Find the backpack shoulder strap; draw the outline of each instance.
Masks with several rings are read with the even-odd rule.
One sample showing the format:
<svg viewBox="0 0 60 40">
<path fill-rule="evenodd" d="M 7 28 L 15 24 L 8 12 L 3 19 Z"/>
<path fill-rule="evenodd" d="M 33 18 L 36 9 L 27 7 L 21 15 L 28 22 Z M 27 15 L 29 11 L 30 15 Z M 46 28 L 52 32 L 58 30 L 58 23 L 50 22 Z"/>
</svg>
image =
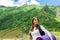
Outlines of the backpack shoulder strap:
<svg viewBox="0 0 60 40">
<path fill-rule="evenodd" d="M 41 28 L 39 24 L 38 27 L 40 35 L 43 35 L 41 36 L 45 35 L 45 33 Z"/>
</svg>

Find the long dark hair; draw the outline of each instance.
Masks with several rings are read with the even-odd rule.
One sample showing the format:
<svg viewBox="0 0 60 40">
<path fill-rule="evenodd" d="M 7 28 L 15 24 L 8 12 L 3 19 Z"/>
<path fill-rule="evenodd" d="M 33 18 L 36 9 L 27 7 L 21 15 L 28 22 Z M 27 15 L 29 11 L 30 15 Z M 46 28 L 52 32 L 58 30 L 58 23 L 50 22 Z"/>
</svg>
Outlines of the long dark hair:
<svg viewBox="0 0 60 40">
<path fill-rule="evenodd" d="M 37 24 L 36 26 L 37 28 L 35 29 L 39 29 L 40 36 L 41 34 L 42 36 L 46 34 L 45 33 L 40 27 L 41 26 Z M 31 31 L 33 31 L 34 27 L 34 23 L 33 22 L 35 18 L 37 18 L 38 22 L 39 21 L 37 17 L 34 17 L 33 16 L 32 22 L 32 26 Z M 31 39 L 32 37 L 31 32 L 30 34 Z"/>
<path fill-rule="evenodd" d="M 33 22 L 35 18 L 37 18 L 38 22 L 39 21 L 37 17 L 36 17 L 37 16 L 33 17 L 32 22 L 32 26 L 31 31 L 33 31 L 34 27 L 34 23 Z M 38 29 L 38 23 L 36 26 L 36 29 Z"/>
</svg>

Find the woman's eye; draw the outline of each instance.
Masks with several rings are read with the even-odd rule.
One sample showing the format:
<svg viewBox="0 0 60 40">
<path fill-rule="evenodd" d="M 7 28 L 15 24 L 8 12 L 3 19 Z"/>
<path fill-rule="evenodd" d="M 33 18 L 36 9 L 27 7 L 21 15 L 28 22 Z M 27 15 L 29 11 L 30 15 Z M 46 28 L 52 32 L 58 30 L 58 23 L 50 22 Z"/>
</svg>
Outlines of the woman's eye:
<svg viewBox="0 0 60 40">
<path fill-rule="evenodd" d="M 35 21 L 36 21 L 36 20 L 35 19 Z"/>
</svg>

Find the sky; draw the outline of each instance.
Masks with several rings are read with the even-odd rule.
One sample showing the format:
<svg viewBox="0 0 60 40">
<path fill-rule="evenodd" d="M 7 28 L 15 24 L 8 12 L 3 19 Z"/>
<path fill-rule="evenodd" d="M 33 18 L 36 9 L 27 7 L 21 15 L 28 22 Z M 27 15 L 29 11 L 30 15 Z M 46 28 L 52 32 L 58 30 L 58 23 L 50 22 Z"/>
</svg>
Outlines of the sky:
<svg viewBox="0 0 60 40">
<path fill-rule="evenodd" d="M 38 1 L 42 4 L 40 5 L 45 5 L 45 4 L 49 5 L 60 6 L 60 0 L 40 0 L 42 1 Z"/>
<path fill-rule="evenodd" d="M 0 5 L 5 5 L 5 6 L 15 6 L 17 4 L 18 7 L 20 4 L 23 5 L 27 0 L 0 0 Z M 46 5 L 46 4 L 51 6 L 51 5 L 54 5 L 54 6 L 60 6 L 60 0 L 37 0 L 40 3 L 40 5 Z M 22 4 L 21 3 L 22 3 Z"/>
</svg>

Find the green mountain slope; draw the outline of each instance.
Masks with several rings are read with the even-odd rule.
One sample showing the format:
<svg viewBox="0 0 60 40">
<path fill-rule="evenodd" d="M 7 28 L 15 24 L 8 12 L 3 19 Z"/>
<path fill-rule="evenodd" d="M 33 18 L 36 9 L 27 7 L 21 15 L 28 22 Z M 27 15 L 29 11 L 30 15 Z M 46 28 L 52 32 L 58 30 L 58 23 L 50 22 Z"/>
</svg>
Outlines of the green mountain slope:
<svg viewBox="0 0 60 40">
<path fill-rule="evenodd" d="M 14 30 L 18 30 L 19 29 L 18 33 L 20 33 L 20 31 L 24 33 L 28 33 L 29 32 L 29 30 L 32 25 L 31 23 L 32 19 L 34 16 L 37 16 L 39 20 L 39 24 L 44 25 L 45 28 L 48 29 L 49 31 L 59 31 L 60 30 L 60 23 L 58 21 L 55 20 L 55 17 L 56 17 L 56 11 L 55 11 L 55 7 L 52 6 L 37 6 L 35 5 L 33 6 L 33 5 L 30 5 L 30 6 L 21 6 L 21 7 L 0 7 L 0 30 L 1 31 L 0 34 L 3 33 L 0 37 L 3 37 L 3 35 L 5 35 L 5 34 L 8 35 L 9 33 L 14 32 L 15 33 L 16 31 L 14 32 Z M 13 31 L 11 31 L 13 29 Z M 14 28 L 15 28 L 15 29 Z M 5 30 L 5 31 L 4 31 Z"/>
</svg>

